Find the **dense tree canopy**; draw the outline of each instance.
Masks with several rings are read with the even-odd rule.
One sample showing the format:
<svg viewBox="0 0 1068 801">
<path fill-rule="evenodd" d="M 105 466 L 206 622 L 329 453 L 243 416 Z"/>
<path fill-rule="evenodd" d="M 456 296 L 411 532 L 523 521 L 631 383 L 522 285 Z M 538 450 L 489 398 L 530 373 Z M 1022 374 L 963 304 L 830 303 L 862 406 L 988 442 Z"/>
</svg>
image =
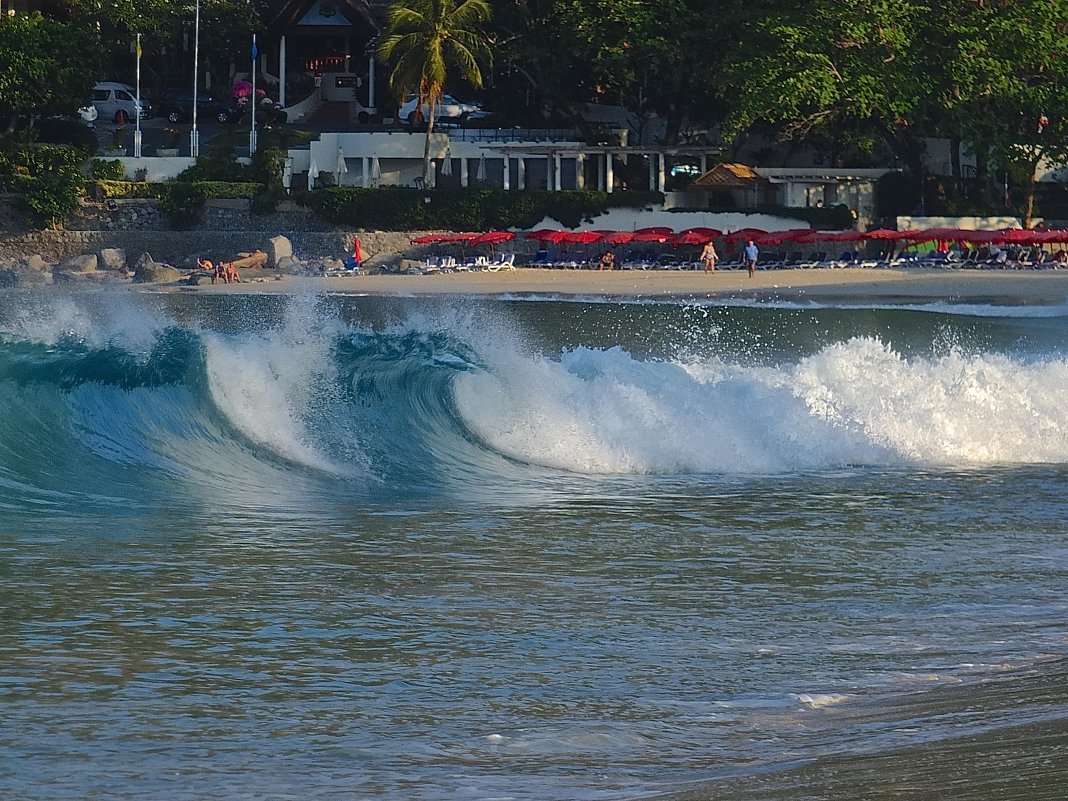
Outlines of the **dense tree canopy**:
<svg viewBox="0 0 1068 801">
<path fill-rule="evenodd" d="M 72 114 L 87 98 L 94 82 L 100 73 L 103 51 L 95 35 L 86 28 L 45 18 L 38 14 L 0 17 L 0 114 L 6 117 L 9 130 L 13 129 L 19 117 L 26 116 L 32 124 L 35 117 L 47 114 Z"/>
</svg>

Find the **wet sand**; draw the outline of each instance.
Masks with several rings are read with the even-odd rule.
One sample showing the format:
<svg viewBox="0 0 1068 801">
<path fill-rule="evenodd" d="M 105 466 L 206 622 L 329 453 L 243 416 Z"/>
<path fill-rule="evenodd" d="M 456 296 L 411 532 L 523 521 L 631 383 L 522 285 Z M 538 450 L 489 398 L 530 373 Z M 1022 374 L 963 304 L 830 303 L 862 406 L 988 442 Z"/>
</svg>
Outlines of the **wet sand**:
<svg viewBox="0 0 1068 801">
<path fill-rule="evenodd" d="M 1068 302 L 1068 271 L 1004 271 L 921 269 L 904 270 L 860 268 L 759 271 L 753 279 L 740 271 L 614 271 L 610 272 L 521 268 L 513 271 L 407 275 L 386 274 L 328 278 L 277 277 L 270 271 L 246 270 L 242 284 L 170 288 L 195 293 L 289 293 L 312 290 L 351 294 L 414 296 L 421 295 L 591 297 L 642 299 L 777 299 L 797 301 L 860 301 L 911 302 L 927 300 L 971 302 L 1056 305 Z"/>
</svg>

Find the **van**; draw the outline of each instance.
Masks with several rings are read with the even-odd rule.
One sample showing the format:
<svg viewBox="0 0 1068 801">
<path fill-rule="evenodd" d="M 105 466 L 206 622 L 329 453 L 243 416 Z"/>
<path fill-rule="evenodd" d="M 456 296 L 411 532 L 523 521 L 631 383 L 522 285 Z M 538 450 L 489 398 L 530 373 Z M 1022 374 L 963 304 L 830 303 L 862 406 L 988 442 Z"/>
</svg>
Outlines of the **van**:
<svg viewBox="0 0 1068 801">
<path fill-rule="evenodd" d="M 97 111 L 98 117 L 103 120 L 112 120 L 117 123 L 122 124 L 134 119 L 137 112 L 136 90 L 127 84 L 118 82 L 100 82 L 95 85 L 92 91 L 91 104 Z M 151 106 L 142 96 L 140 103 L 140 115 L 142 119 L 150 116 Z"/>
</svg>

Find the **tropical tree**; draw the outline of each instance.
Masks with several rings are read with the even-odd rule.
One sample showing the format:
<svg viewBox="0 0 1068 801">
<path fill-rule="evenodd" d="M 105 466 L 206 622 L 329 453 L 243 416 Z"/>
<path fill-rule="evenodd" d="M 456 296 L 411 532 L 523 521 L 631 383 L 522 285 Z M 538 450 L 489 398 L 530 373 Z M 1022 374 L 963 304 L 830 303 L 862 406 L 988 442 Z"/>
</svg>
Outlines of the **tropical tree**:
<svg viewBox="0 0 1068 801">
<path fill-rule="evenodd" d="M 88 29 L 46 18 L 35 12 L 29 15 L 0 16 L 0 116 L 8 115 L 8 132 L 13 131 L 20 116 L 28 118 L 31 128 L 38 116 L 46 114 L 71 114 L 86 101 L 93 85 L 101 73 L 102 50 L 95 36 Z"/>
<path fill-rule="evenodd" d="M 428 106 L 426 140 L 424 152 L 423 179 L 425 187 L 431 183 L 431 143 L 436 109 L 443 95 L 450 68 L 455 68 L 460 78 L 481 89 L 483 83 L 482 67 L 491 61 L 490 47 L 481 26 L 491 17 L 491 7 L 486 0 L 399 0 L 390 8 L 385 35 L 377 50 L 378 59 L 392 63 L 388 81 L 398 98 L 410 93 L 416 94 L 417 109 Z"/>
</svg>

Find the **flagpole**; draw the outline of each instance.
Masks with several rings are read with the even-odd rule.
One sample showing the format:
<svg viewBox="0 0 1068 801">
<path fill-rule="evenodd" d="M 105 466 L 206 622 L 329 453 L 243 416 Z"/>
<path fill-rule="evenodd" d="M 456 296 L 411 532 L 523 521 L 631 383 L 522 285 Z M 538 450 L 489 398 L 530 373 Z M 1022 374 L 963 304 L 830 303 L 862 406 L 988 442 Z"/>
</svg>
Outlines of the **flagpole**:
<svg viewBox="0 0 1068 801">
<path fill-rule="evenodd" d="M 196 0 L 195 11 L 194 63 L 193 82 L 192 124 L 190 138 L 191 157 L 196 159 L 199 155 L 199 139 L 197 125 L 197 117 L 199 58 L 199 35 L 200 1 Z"/>
<path fill-rule="evenodd" d="M 141 33 L 136 33 L 136 102 L 135 117 L 136 121 L 134 139 L 134 158 L 140 159 L 142 156 L 142 138 L 140 122 L 141 116 L 141 97 L 140 93 L 141 77 L 141 57 L 142 53 L 141 42 Z"/>
<path fill-rule="evenodd" d="M 256 71 L 258 52 L 255 33 L 252 33 L 252 40 L 251 59 L 252 69 L 252 96 L 250 105 L 252 112 L 251 117 L 250 138 L 249 143 L 250 157 L 255 154 L 257 145 L 256 114 L 258 106 L 258 99 L 256 93 Z"/>
</svg>

